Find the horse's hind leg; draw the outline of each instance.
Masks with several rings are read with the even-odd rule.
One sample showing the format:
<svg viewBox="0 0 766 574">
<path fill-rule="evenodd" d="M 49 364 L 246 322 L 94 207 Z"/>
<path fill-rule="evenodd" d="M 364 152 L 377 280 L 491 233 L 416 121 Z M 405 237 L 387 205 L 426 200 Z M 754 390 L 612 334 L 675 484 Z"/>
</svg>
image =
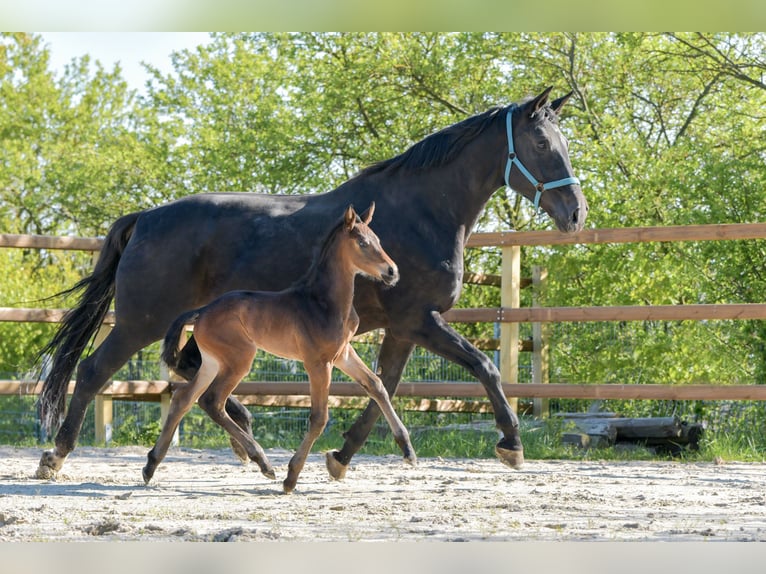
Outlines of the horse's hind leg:
<svg viewBox="0 0 766 574">
<path fill-rule="evenodd" d="M 309 419 L 309 428 L 300 445 L 288 464 L 288 473 L 286 478 L 283 482 L 283 489 L 286 494 L 291 493 L 295 488 L 297 480 L 314 443 L 326 426 L 328 419 L 328 399 L 332 368 L 332 364 L 312 365 L 303 363 L 309 376 L 310 384 L 311 411 Z"/>
<path fill-rule="evenodd" d="M 416 461 L 415 453 L 410 440 L 409 433 L 395 412 L 389 396 L 381 381 L 364 363 L 349 343 L 341 358 L 336 362 L 336 366 L 359 383 L 367 393 L 378 405 L 389 425 L 396 441 L 403 453 L 405 461 L 414 465 Z M 333 456 L 328 453 L 328 457 Z"/>
<path fill-rule="evenodd" d="M 192 381 L 175 392 L 172 397 L 168 415 L 155 445 L 149 452 L 147 456 L 147 463 L 142 471 L 144 482 L 148 483 L 153 476 L 159 464 L 164 458 L 171 443 L 176 429 L 184 415 L 190 410 L 196 401 L 209 386 L 217 374 L 219 365 L 217 360 L 210 357 L 203 357 L 203 362 Z"/>
<path fill-rule="evenodd" d="M 77 370 L 76 384 L 64 420 L 55 437 L 54 449 L 43 452 L 36 474 L 36 478 L 51 479 L 61 468 L 66 458 L 74 449 L 80 432 L 87 408 L 106 381 L 136 352 L 156 339 L 149 336 L 136 335 L 139 330 L 122 328 L 118 323 L 98 348 L 87 358 L 80 363 Z"/>
<path fill-rule="evenodd" d="M 345 442 L 340 450 L 329 451 L 326 455 L 327 470 L 334 479 L 342 479 L 354 454 L 362 447 L 379 417 L 381 413 L 380 409 L 375 401 L 371 400 L 361 415 L 344 434 Z M 414 346 L 411 342 L 396 338 L 387 330 L 378 355 L 378 366 L 383 385 L 389 396 L 393 396 Z"/>
</svg>

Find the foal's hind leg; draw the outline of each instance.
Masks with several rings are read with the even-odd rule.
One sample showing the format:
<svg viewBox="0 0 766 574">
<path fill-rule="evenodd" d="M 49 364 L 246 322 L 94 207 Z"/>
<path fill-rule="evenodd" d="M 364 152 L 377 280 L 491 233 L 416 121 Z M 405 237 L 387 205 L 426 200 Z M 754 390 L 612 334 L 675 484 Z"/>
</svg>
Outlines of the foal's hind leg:
<svg viewBox="0 0 766 574">
<path fill-rule="evenodd" d="M 235 373 L 223 368 L 210 387 L 199 400 L 200 405 L 216 423 L 220 425 L 230 435 L 232 446 L 236 444 L 246 459 L 257 463 L 262 473 L 270 479 L 275 479 L 276 475 L 268 458 L 260 445 L 251 434 L 240 427 L 229 415 L 224 406 L 232 391 L 249 370 L 249 366 L 243 372 Z"/>
<path fill-rule="evenodd" d="M 193 378 L 201 363 L 201 358 L 195 336 L 191 336 L 182 349 L 179 356 L 179 363 L 174 369 L 175 373 L 189 381 Z M 235 397 L 229 396 L 226 400 L 226 411 L 235 423 L 252 436 L 252 417 L 249 411 Z M 249 457 L 243 446 L 230 436 L 231 447 L 237 457 L 243 462 L 249 462 Z M 199 400 L 199 404 L 212 418 L 214 414 L 206 410 L 206 406 L 213 403 L 205 397 L 211 392 L 208 388 Z"/>
<path fill-rule="evenodd" d="M 176 429 L 184 415 L 190 410 L 196 401 L 209 386 L 218 372 L 218 362 L 210 358 L 203 358 L 202 364 L 192 381 L 175 392 L 172 397 L 168 415 L 155 445 L 149 452 L 147 456 L 147 463 L 141 473 L 146 484 L 150 481 L 160 463 L 164 458 L 170 445 Z"/>
<path fill-rule="evenodd" d="M 382 382 L 364 363 L 350 344 L 348 344 L 341 357 L 335 364 L 338 368 L 357 381 L 372 399 L 377 403 L 388 423 L 396 441 L 403 453 L 405 461 L 414 465 L 416 461 L 415 453 L 410 440 L 409 433 L 397 415 L 390 400 L 388 393 L 384 387 Z M 332 453 L 327 453 L 328 461 L 332 457 Z"/>
</svg>

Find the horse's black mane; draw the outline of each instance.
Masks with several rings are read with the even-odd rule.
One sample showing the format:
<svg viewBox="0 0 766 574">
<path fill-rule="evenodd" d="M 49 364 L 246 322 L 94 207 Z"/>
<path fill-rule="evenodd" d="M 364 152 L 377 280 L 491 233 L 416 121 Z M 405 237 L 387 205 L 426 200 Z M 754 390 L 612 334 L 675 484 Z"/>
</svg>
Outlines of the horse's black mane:
<svg viewBox="0 0 766 574">
<path fill-rule="evenodd" d="M 493 107 L 485 112 L 475 115 L 432 134 L 412 146 L 403 153 L 392 158 L 375 163 L 362 170 L 357 177 L 380 172 L 385 170 L 402 168 L 409 169 L 417 169 L 442 166 L 447 163 L 460 153 L 464 147 L 485 130 L 506 107 Z"/>
<path fill-rule="evenodd" d="M 368 175 L 394 169 L 407 169 L 414 170 L 445 165 L 461 152 L 464 147 L 484 131 L 506 107 L 496 106 L 482 113 L 477 114 L 432 134 L 413 145 L 403 153 L 389 159 L 374 163 L 360 171 L 355 177 Z M 558 124 L 558 116 L 548 104 L 536 113 L 542 118 Z M 534 98 L 528 97 L 517 103 L 518 108 Z"/>
</svg>

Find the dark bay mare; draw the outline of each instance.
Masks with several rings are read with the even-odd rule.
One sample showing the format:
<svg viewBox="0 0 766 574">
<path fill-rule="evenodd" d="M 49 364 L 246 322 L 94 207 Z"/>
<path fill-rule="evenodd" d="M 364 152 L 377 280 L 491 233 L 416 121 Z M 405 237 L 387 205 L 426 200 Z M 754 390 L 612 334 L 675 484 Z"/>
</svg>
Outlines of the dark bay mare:
<svg viewBox="0 0 766 574">
<path fill-rule="evenodd" d="M 184 351 L 177 351 L 184 325 L 194 323 L 194 340 L 201 358 L 201 365 L 189 384 L 174 392 L 166 421 L 155 445 L 148 454 L 142 477 L 148 483 L 166 453 L 176 429 L 182 418 L 205 392 L 206 410 L 269 478 L 275 478 L 275 473 L 263 450 L 253 437 L 234 422 L 225 411 L 225 404 L 234 389 L 250 370 L 256 352 L 259 348 L 284 358 L 302 361 L 309 376 L 311 405 L 308 431 L 288 465 L 288 474 L 282 485 L 285 493 L 293 491 L 310 450 L 328 422 L 328 398 L 333 367 L 337 367 L 359 383 L 382 411 L 407 462 L 414 464 L 416 459 L 407 431 L 396 414 L 381 380 L 363 363 L 350 344 L 359 324 L 359 318 L 353 306 L 355 276 L 360 274 L 389 286 L 395 285 L 399 278 L 397 266 L 382 248 L 378 238 L 368 226 L 374 211 L 374 202 L 360 219 L 350 205 L 320 245 L 311 266 L 303 277 L 283 291 L 230 291 L 201 308 L 184 313 L 173 322 L 164 339 L 163 360 L 172 368 L 176 368 Z"/>
<path fill-rule="evenodd" d="M 446 323 L 441 314 L 453 306 L 461 293 L 464 245 L 490 196 L 505 184 L 539 205 L 566 234 L 582 230 L 588 206 L 571 168 L 566 140 L 558 129 L 558 114 L 571 94 L 549 102 L 550 87 L 536 97 L 475 115 L 424 138 L 400 155 L 368 167 L 332 191 L 321 194 L 292 196 L 228 193 L 193 195 L 155 208 L 123 216 L 111 226 L 93 273 L 68 291 L 83 291 L 77 305 L 69 312 L 56 335 L 42 353 L 52 353 L 51 367 L 38 402 L 42 420 L 48 428 L 58 423 L 65 407 L 67 385 L 81 356 L 114 299 L 116 324 L 100 346 L 77 366 L 76 387 L 55 438 L 55 448 L 43 453 L 37 473 L 42 479 L 55 475 L 75 446 L 87 407 L 104 384 L 136 351 L 162 338 L 173 320 L 182 313 L 204 305 L 226 292 L 239 289 L 276 291 L 287 287 L 308 269 L 316 240 L 346 206 L 376 204 L 376 217 L 372 227 L 400 269 L 400 281 L 391 289 L 358 277 L 353 303 L 360 319 L 358 333 L 380 328 L 385 330 L 378 358 L 378 374 L 392 396 L 415 344 L 464 367 L 484 385 L 502 436 L 495 449 L 499 458 L 513 468 L 523 465 L 523 450 L 517 418 L 502 391 L 499 372 L 491 360 Z M 342 477 L 353 455 L 361 448 L 381 412 L 373 400 L 345 433 L 342 449 L 327 454 L 328 471 L 335 477 Z M 232 397 L 225 404 L 228 414 L 251 435 L 251 414 Z M 190 343 L 181 359 L 178 372 L 190 380 L 200 364 L 199 354 Z M 208 409 L 204 393 L 199 404 Z"/>
</svg>

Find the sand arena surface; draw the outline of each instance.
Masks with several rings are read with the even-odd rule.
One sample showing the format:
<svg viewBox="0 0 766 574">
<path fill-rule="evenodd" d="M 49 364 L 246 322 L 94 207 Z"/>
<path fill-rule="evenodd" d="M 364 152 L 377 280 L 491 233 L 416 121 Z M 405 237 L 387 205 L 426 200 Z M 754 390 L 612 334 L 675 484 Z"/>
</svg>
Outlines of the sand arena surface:
<svg viewBox="0 0 766 574">
<path fill-rule="evenodd" d="M 0 541 L 136 540 L 141 541 L 689 541 L 766 541 L 766 464 L 655 462 L 528 461 L 522 471 L 511 470 L 496 460 L 420 459 L 414 468 L 404 464 L 400 457 L 357 456 L 343 481 L 331 480 L 325 469 L 323 454 L 311 454 L 293 495 L 282 495 L 281 485 L 291 453 L 283 450 L 266 450 L 277 472 L 277 482 L 264 478 L 255 465 L 241 465 L 229 451 L 171 449 L 149 486 L 144 486 L 141 476 L 147 447 L 78 448 L 69 458 L 55 482 L 33 479 L 42 449 L 0 447 Z"/>
</svg>

